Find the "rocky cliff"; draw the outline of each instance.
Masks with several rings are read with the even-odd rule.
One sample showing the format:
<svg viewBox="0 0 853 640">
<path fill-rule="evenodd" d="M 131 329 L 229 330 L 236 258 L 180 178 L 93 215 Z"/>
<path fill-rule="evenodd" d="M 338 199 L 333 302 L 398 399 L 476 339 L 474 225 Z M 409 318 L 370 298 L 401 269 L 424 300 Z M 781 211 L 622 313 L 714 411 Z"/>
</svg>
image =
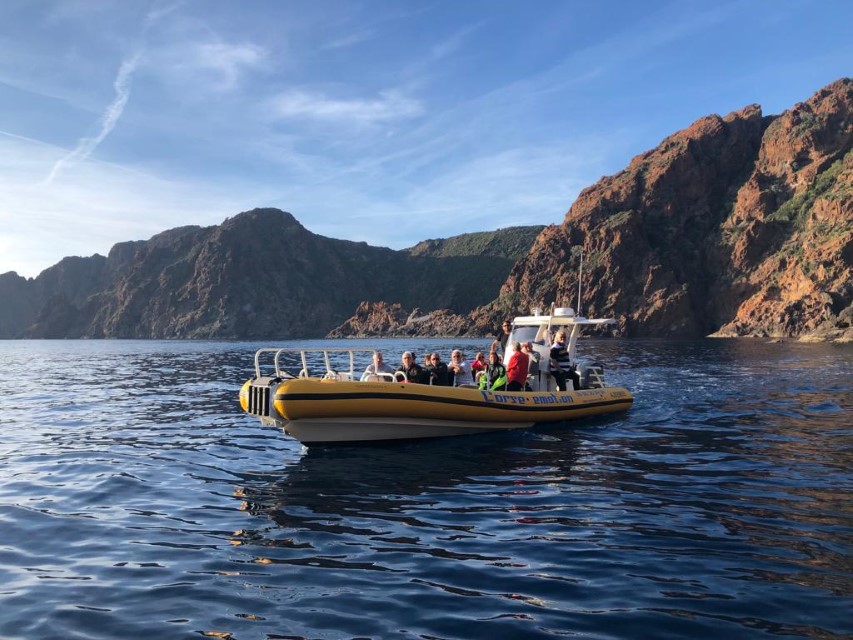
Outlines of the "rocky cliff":
<svg viewBox="0 0 853 640">
<path fill-rule="evenodd" d="M 324 237 L 309 232 L 290 214 L 274 209 L 258 209 L 237 215 L 214 227 L 183 226 L 158 234 L 147 241 L 120 243 L 105 257 L 67 258 L 30 281 L 11 273 L 0 276 L 0 300 L 13 302 L 0 306 L 0 337 L 245 338 L 320 337 L 345 320 L 363 300 L 389 299 L 409 307 L 448 308 L 464 314 L 490 300 L 520 255 L 524 254 L 542 227 L 517 228 L 422 243 L 404 252 Z"/>
<path fill-rule="evenodd" d="M 583 255 L 583 314 L 617 317 L 621 334 L 639 336 L 751 335 L 850 339 L 853 296 L 853 154 L 853 79 L 841 79 L 779 116 L 764 116 L 756 104 L 723 117 L 710 115 L 666 139 L 656 148 L 634 158 L 624 171 L 600 181 L 582 192 L 560 225 L 546 228 L 526 256 L 515 265 L 497 300 L 469 316 L 475 331 L 494 327 L 499 317 L 531 306 L 576 301 L 577 281 Z"/>
<path fill-rule="evenodd" d="M 434 293 L 445 300 L 457 296 L 470 301 L 489 291 L 490 299 L 501 285 L 514 264 L 526 254 L 544 226 L 532 227 L 512 227 L 493 232 L 465 234 L 447 239 L 432 239 L 423 241 L 405 251 L 410 255 L 423 259 L 434 259 L 429 278 L 440 288 Z M 355 310 L 354 315 L 330 332 L 329 337 L 405 336 L 459 336 L 470 332 L 473 325 L 467 316 L 445 308 L 434 310 L 430 307 L 405 308 L 399 302 L 363 301 Z M 505 269 L 498 280 L 493 279 L 499 272 L 498 264 Z M 461 311 L 466 306 L 457 304 L 452 307 Z M 457 282 L 447 287 L 454 275 Z"/>
</svg>

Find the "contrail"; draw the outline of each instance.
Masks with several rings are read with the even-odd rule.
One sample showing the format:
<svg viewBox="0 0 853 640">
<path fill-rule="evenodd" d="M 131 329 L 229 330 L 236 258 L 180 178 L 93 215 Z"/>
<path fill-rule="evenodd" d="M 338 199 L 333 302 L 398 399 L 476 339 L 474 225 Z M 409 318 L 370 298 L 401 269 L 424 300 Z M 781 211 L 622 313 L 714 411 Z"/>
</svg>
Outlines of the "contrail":
<svg viewBox="0 0 853 640">
<path fill-rule="evenodd" d="M 146 16 L 143 26 L 139 45 L 136 52 L 131 56 L 123 61 L 114 82 L 115 97 L 101 117 L 99 133 L 94 137 L 81 138 L 74 149 L 55 163 L 46 179 L 42 182 L 43 186 L 50 185 L 63 167 L 86 160 L 111 132 L 114 128 L 122 114 L 130 95 L 130 88 L 132 77 L 144 52 L 146 35 L 151 28 L 163 18 L 179 8 L 184 4 L 184 0 L 168 3 L 158 0 L 154 0 L 152 8 Z"/>
<path fill-rule="evenodd" d="M 114 83 L 116 95 L 105 111 L 101 119 L 99 132 L 95 137 L 87 138 L 81 138 L 74 149 L 56 162 L 43 184 L 50 185 L 60 170 L 68 164 L 80 162 L 88 158 L 97 147 L 111 132 L 121 116 L 129 97 L 131 80 L 142 54 L 139 50 L 132 56 L 123 61 Z"/>
</svg>

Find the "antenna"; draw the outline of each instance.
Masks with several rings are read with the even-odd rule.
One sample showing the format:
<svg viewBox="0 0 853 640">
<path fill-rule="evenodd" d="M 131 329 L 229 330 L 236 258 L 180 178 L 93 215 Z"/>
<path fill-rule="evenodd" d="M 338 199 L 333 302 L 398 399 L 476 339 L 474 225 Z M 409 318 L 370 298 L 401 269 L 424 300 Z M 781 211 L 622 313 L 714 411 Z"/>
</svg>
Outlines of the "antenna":
<svg viewBox="0 0 853 640">
<path fill-rule="evenodd" d="M 581 311 L 581 303 L 582 281 L 583 257 L 583 253 L 581 248 L 580 257 L 580 262 L 578 278 L 578 289 L 577 316 L 583 317 Z"/>
</svg>

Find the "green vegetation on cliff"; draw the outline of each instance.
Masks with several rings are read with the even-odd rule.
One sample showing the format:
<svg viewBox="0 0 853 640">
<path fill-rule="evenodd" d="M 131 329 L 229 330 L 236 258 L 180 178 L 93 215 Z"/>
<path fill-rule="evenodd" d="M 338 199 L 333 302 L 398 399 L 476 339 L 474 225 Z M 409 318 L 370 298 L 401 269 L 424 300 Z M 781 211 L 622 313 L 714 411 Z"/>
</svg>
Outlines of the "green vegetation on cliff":
<svg viewBox="0 0 853 640">
<path fill-rule="evenodd" d="M 537 226 L 518 226 L 505 228 L 494 231 L 463 234 L 445 239 L 431 239 L 425 240 L 406 250 L 412 256 L 439 258 L 460 257 L 496 257 L 505 258 L 514 262 L 522 258 L 530 249 L 535 239 L 544 228 L 541 224 Z"/>
</svg>

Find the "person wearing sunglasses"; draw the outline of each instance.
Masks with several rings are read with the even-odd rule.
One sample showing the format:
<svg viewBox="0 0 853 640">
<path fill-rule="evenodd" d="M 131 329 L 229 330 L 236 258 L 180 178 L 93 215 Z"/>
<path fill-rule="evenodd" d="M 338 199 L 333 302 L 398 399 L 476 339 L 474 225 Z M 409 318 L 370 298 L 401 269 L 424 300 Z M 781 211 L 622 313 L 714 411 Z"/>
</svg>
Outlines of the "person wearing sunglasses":
<svg viewBox="0 0 853 640">
<path fill-rule="evenodd" d="M 505 319 L 502 323 L 501 328 L 491 346 L 490 351 L 497 351 L 500 346 L 500 352 L 506 354 L 506 347 L 509 335 L 511 331 L 511 322 Z"/>
<path fill-rule="evenodd" d="M 396 371 L 404 373 L 407 381 L 413 383 L 428 384 L 429 380 L 426 372 L 415 360 L 414 353 L 407 351 L 402 354 L 402 364 Z"/>
<path fill-rule="evenodd" d="M 451 386 L 449 371 L 447 364 L 443 362 L 437 352 L 434 352 L 429 355 L 429 362 L 425 368 L 429 377 L 429 384 L 439 386 Z"/>
</svg>

